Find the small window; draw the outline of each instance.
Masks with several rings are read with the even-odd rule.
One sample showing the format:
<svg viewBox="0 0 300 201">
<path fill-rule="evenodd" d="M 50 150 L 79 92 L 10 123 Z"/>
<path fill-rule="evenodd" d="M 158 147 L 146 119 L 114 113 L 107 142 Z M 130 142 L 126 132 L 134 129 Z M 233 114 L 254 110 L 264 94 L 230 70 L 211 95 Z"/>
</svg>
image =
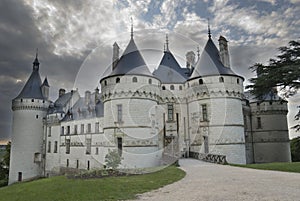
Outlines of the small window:
<svg viewBox="0 0 300 201">
<path fill-rule="evenodd" d="M 270 100 L 269 105 L 272 105 L 273 102 L 271 101 Z"/>
<path fill-rule="evenodd" d="M 162 86 L 162 90 L 166 90 L 165 86 Z"/>
<path fill-rule="evenodd" d="M 91 123 L 87 124 L 87 133 L 91 133 L 91 124 L 89 124 Z"/>
<path fill-rule="evenodd" d="M 260 129 L 262 128 L 261 117 L 257 117 L 257 128 Z"/>
<path fill-rule="evenodd" d="M 105 80 L 104 82 L 104 86 L 107 86 L 107 81 Z"/>
<path fill-rule="evenodd" d="M 62 126 L 61 129 L 61 135 L 64 135 L 64 126 Z"/>
<path fill-rule="evenodd" d="M 219 77 L 219 82 L 223 83 L 224 82 L 224 78 L 223 77 Z"/>
<path fill-rule="evenodd" d="M 76 160 L 76 167 L 78 170 L 79 166 L 79 160 Z"/>
<path fill-rule="evenodd" d="M 98 155 L 99 153 L 99 149 L 100 148 L 96 147 L 95 154 Z"/>
<path fill-rule="evenodd" d="M 261 103 L 257 102 L 257 106 L 261 105 L 259 104 Z"/>
<path fill-rule="evenodd" d="M 48 129 L 48 137 L 51 137 L 51 126 L 49 126 Z"/>
<path fill-rule="evenodd" d="M 199 79 L 199 85 L 202 85 L 203 83 L 203 79 Z"/>
<path fill-rule="evenodd" d="M 96 122 L 95 125 L 95 133 L 98 133 L 99 131 L 99 122 Z"/>
<path fill-rule="evenodd" d="M 91 139 L 86 139 L 86 153 L 87 155 L 91 154 Z"/>
<path fill-rule="evenodd" d="M 182 86 L 179 86 L 179 90 L 182 90 Z"/>
<path fill-rule="evenodd" d="M 51 143 L 52 142 L 48 141 L 48 151 L 46 152 L 51 153 Z"/>
<path fill-rule="evenodd" d="M 78 132 L 77 125 L 74 125 L 74 134 L 78 134 Z"/>
<path fill-rule="evenodd" d="M 122 106 L 123 105 L 119 104 L 117 106 L 117 120 L 118 122 L 122 122 Z"/>
<path fill-rule="evenodd" d="M 66 154 L 70 154 L 70 139 L 66 139 Z"/>
<path fill-rule="evenodd" d="M 116 83 L 120 83 L 120 78 L 116 78 Z"/>
<path fill-rule="evenodd" d="M 84 131 L 84 124 L 81 124 L 81 132 L 83 135 Z"/>
<path fill-rule="evenodd" d="M 90 161 L 88 159 L 87 164 L 87 170 L 90 170 Z"/>
<path fill-rule="evenodd" d="M 174 90 L 174 85 L 171 85 L 170 88 L 170 90 Z"/>
<path fill-rule="evenodd" d="M 34 99 L 32 99 L 31 102 L 34 102 Z"/>
<path fill-rule="evenodd" d="M 36 115 L 36 119 L 38 119 L 38 115 Z"/>
<path fill-rule="evenodd" d="M 118 149 L 118 153 L 121 157 L 122 153 L 122 147 L 123 149 L 122 142 L 122 138 L 118 137 L 117 140 Z"/>
<path fill-rule="evenodd" d="M 132 82 L 137 82 L 137 77 L 133 77 L 132 80 Z"/>
<path fill-rule="evenodd" d="M 241 83 L 240 82 L 239 78 L 238 80 L 237 78 L 237 84 Z"/>
<path fill-rule="evenodd" d="M 150 84 L 152 84 L 152 79 L 149 79 L 148 82 Z"/>
<path fill-rule="evenodd" d="M 23 102 L 23 99 L 22 99 L 19 101 Z"/>
<path fill-rule="evenodd" d="M 54 143 L 54 153 L 57 153 L 58 146 L 58 142 L 56 140 Z"/>
<path fill-rule="evenodd" d="M 69 159 L 67 159 L 66 166 L 67 167 L 69 167 Z"/>
<path fill-rule="evenodd" d="M 71 134 L 70 133 L 70 126 L 67 126 L 67 135 Z"/>
</svg>

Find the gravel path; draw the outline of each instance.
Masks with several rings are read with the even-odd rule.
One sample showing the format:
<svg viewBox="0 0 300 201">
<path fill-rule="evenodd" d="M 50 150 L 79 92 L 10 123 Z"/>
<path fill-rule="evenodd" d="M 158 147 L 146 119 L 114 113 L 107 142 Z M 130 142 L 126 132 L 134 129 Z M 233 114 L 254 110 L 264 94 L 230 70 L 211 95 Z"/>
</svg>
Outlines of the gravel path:
<svg viewBox="0 0 300 201">
<path fill-rule="evenodd" d="M 280 201 L 300 201 L 300 173 L 291 173 L 272 171 L 259 170 L 243 168 L 213 164 L 191 159 L 181 159 L 179 162 L 181 167 L 187 174 L 185 178 L 179 181 L 161 188 L 138 196 L 138 200 L 172 201 L 174 200 L 195 201 L 236 201 L 241 200 L 246 201 L 261 201 L 265 200 Z"/>
</svg>

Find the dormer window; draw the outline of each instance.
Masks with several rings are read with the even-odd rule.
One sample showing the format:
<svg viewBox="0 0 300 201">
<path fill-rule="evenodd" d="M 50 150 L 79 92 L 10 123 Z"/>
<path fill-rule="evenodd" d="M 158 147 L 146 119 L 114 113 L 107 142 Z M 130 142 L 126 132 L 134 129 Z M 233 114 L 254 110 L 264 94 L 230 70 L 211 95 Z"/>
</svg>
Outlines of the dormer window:
<svg viewBox="0 0 300 201">
<path fill-rule="evenodd" d="M 116 78 L 116 83 L 120 83 L 120 78 L 118 78 L 120 77 Z"/>
<path fill-rule="evenodd" d="M 203 83 L 203 79 L 199 79 L 199 85 L 202 85 Z"/>
<path fill-rule="evenodd" d="M 132 82 L 137 82 L 137 77 L 133 77 L 132 80 Z"/>
<path fill-rule="evenodd" d="M 170 90 L 174 90 L 174 85 L 171 85 L 170 88 Z"/>
<path fill-rule="evenodd" d="M 224 78 L 223 77 L 219 77 L 219 82 L 222 83 L 224 82 Z"/>
</svg>

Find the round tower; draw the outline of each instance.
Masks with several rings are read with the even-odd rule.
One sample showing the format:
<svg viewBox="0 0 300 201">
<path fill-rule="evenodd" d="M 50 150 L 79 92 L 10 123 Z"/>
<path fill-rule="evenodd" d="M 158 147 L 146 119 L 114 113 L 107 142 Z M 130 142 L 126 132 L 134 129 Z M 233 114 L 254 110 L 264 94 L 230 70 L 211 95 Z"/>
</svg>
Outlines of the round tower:
<svg viewBox="0 0 300 201">
<path fill-rule="evenodd" d="M 220 155 L 225 155 L 228 162 L 231 163 L 245 164 L 246 162 L 244 130 L 242 104 L 243 82 L 244 79 L 240 76 L 236 75 L 230 68 L 224 66 L 219 55 L 219 52 L 212 40 L 209 33 L 209 38 L 199 60 L 191 77 L 187 82 L 187 93 L 188 109 L 190 126 L 189 130 L 190 136 L 190 148 L 192 152 L 208 153 Z"/>
<path fill-rule="evenodd" d="M 291 162 L 291 158 L 289 138 L 287 119 L 287 115 L 288 111 L 287 106 L 287 102 L 283 100 L 278 96 L 276 91 L 268 93 L 260 100 L 254 99 L 250 100 L 251 116 L 252 123 L 251 128 L 252 133 L 251 134 L 254 163 L 286 162 Z"/>
<path fill-rule="evenodd" d="M 160 81 L 151 74 L 133 39 L 133 35 L 131 35 L 131 39 L 121 58 L 114 64 L 111 74 L 100 81 L 101 85 L 101 96 L 104 106 L 104 133 L 107 141 L 108 149 L 117 149 L 122 159 L 122 166 L 128 168 L 150 167 L 159 165 L 161 154 L 156 125 L 156 107 L 158 102 Z"/>
<path fill-rule="evenodd" d="M 42 88 L 42 84 L 39 72 L 39 62 L 37 56 L 33 63 L 33 69 L 32 73 L 21 92 L 16 98 L 12 100 L 13 119 L 12 128 L 12 133 L 11 140 L 12 140 L 10 161 L 9 180 L 9 184 L 15 183 L 15 182 L 33 179 L 42 176 L 43 156 L 43 119 L 46 115 L 49 106 L 48 95 L 45 98 Z M 48 83 L 46 87 L 49 87 Z"/>
</svg>

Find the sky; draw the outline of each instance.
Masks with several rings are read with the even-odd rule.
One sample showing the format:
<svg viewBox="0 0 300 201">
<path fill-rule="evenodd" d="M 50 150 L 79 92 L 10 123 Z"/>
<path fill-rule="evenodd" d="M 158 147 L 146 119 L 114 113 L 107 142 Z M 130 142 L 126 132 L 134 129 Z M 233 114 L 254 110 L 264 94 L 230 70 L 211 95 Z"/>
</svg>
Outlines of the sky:
<svg viewBox="0 0 300 201">
<path fill-rule="evenodd" d="M 0 0 L 0 7 L 0 122 L 0 139 L 10 139 L 12 117 L 11 100 L 17 96 L 30 75 L 37 48 L 40 62 L 40 73 L 43 80 L 47 76 L 50 86 L 50 96 L 53 101 L 57 98 L 59 88 L 64 88 L 68 91 L 77 88 L 82 95 L 86 89 L 92 91 L 99 85 L 99 80 L 109 71 L 112 55 L 112 43 L 117 42 L 123 52 L 130 38 L 130 31 L 131 17 L 133 22 L 135 40 L 144 57 L 149 68 L 153 71 L 157 67 L 162 57 L 166 34 L 169 34 L 169 47 L 181 65 L 185 67 L 185 53 L 193 50 L 197 55 L 197 46 L 201 52 L 207 40 L 207 32 L 208 18 L 211 29 L 212 38 L 217 46 L 220 34 L 228 39 L 229 45 L 231 68 L 238 74 L 245 77 L 245 85 L 250 83 L 246 80 L 256 75 L 248 68 L 258 62 L 267 64 L 268 60 L 278 54 L 278 47 L 286 46 L 290 40 L 299 40 L 300 26 L 300 0 L 165 0 L 109 0 Z M 296 107 L 300 100 L 299 95 L 289 100 L 289 125 L 291 126 L 296 123 L 292 120 L 297 111 Z M 290 131 L 290 138 L 300 134 Z"/>
</svg>

